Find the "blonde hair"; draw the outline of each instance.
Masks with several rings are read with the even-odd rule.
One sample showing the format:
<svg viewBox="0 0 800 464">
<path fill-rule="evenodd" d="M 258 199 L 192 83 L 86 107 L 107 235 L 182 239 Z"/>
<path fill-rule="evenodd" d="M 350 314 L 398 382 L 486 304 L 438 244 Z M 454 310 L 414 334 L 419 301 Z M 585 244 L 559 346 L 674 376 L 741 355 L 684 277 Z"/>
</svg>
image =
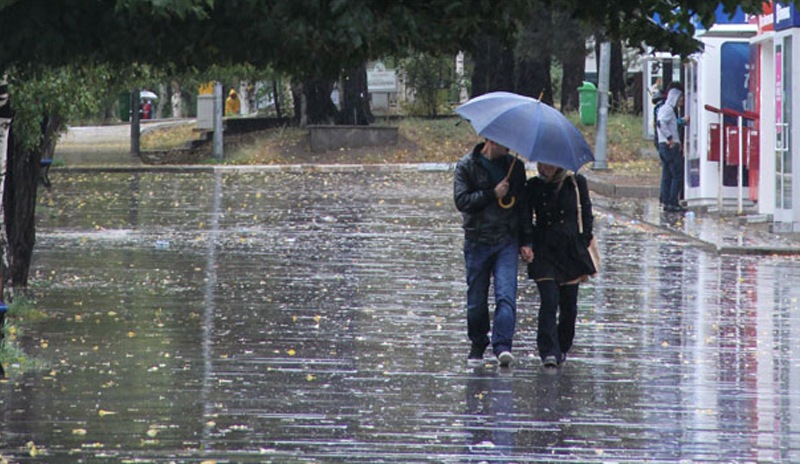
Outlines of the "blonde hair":
<svg viewBox="0 0 800 464">
<path fill-rule="evenodd" d="M 556 170 L 553 175 L 549 179 L 540 174 L 541 177 L 548 183 L 553 183 L 557 184 L 556 191 L 557 193 L 562 187 L 564 182 L 571 174 L 569 170 L 556 166 Z"/>
</svg>

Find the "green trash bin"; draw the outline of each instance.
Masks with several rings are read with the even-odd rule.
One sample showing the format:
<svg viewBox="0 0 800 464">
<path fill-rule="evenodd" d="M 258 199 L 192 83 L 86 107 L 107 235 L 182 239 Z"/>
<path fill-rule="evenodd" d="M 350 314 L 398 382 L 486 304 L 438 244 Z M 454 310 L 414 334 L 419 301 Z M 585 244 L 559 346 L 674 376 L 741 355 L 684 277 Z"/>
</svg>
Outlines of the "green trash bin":
<svg viewBox="0 0 800 464">
<path fill-rule="evenodd" d="M 579 97 L 579 108 L 580 120 L 583 125 L 590 126 L 595 125 L 597 114 L 597 89 L 595 85 L 590 82 L 584 81 L 581 87 L 578 87 Z"/>
</svg>

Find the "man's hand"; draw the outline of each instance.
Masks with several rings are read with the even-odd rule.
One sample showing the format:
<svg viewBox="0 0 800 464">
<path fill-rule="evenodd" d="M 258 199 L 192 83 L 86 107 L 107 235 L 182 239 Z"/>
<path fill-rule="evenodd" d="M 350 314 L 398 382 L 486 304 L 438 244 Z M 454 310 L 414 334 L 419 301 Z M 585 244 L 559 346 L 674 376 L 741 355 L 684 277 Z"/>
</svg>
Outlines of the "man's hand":
<svg viewBox="0 0 800 464">
<path fill-rule="evenodd" d="M 499 183 L 498 183 L 494 189 L 495 195 L 497 199 L 503 198 L 506 196 L 510 188 L 510 184 L 508 179 L 504 179 Z"/>
</svg>

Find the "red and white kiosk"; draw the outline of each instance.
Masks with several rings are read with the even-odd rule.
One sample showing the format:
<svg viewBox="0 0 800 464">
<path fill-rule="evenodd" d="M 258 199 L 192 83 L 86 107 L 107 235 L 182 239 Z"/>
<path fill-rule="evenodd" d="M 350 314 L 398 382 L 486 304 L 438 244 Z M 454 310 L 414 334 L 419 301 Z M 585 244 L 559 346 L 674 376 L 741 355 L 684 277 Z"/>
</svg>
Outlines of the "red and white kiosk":
<svg viewBox="0 0 800 464">
<path fill-rule="evenodd" d="M 746 205 L 751 208 L 758 195 L 750 172 L 757 172 L 759 166 L 758 119 L 751 84 L 751 63 L 750 41 L 757 31 L 757 25 L 743 21 L 739 23 L 718 24 L 696 37 L 704 43 L 704 51 L 691 57 L 685 65 L 685 111 L 689 121 L 684 138 L 684 152 L 686 160 L 684 197 L 690 207 L 706 207 L 710 209 L 742 211 Z"/>
</svg>

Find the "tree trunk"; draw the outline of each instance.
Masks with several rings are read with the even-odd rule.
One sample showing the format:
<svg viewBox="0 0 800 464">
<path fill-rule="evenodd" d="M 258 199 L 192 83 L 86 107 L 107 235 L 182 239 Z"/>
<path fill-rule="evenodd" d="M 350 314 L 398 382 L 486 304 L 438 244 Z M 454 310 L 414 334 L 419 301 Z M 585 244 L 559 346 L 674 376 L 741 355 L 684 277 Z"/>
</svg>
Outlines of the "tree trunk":
<svg viewBox="0 0 800 464">
<path fill-rule="evenodd" d="M 171 86 L 170 104 L 171 106 L 172 116 L 176 118 L 182 118 L 183 112 L 182 103 L 182 94 L 180 84 L 178 81 L 172 81 Z"/>
<path fill-rule="evenodd" d="M 472 85 L 471 98 L 493 91 L 514 91 L 514 54 L 511 48 L 503 45 L 497 40 L 487 36 L 480 36 L 477 40 L 473 56 L 475 61 L 471 81 Z"/>
<path fill-rule="evenodd" d="M 515 92 L 519 94 L 528 96 L 539 99 L 545 103 L 553 105 L 552 81 L 550 73 L 550 67 L 551 61 L 549 57 L 541 57 L 539 58 L 533 58 L 519 59 L 516 64 L 515 71 Z"/>
<path fill-rule="evenodd" d="M 52 158 L 56 142 L 56 128 L 60 126 L 60 121 L 53 118 L 45 118 L 41 128 L 44 137 L 41 145 L 32 151 L 23 150 L 14 136 L 13 125 L 10 133 L 8 151 L 6 184 L 3 192 L 4 220 L 8 225 L 9 273 L 11 285 L 15 288 L 26 288 L 36 236 L 35 231 L 35 208 L 41 168 L 40 163 L 42 156 Z"/>
<path fill-rule="evenodd" d="M 611 111 L 616 112 L 625 110 L 627 98 L 625 71 L 622 55 L 622 44 L 619 40 L 611 43 L 611 58 L 610 65 L 609 88 L 611 95 Z"/>
<path fill-rule="evenodd" d="M 341 109 L 336 116 L 336 123 L 342 125 L 368 125 L 374 122 L 374 117 L 371 112 L 367 82 L 366 63 L 356 68 L 348 70 L 343 77 L 343 94 L 341 98 Z M 330 102 L 330 90 L 327 95 Z"/>
<path fill-rule="evenodd" d="M 562 64 L 561 98 L 561 110 L 565 112 L 570 111 L 577 111 L 579 107 L 579 95 L 577 90 L 585 80 L 585 62 L 587 54 L 586 42 L 587 36 L 585 29 L 580 23 L 570 17 L 559 13 L 555 15 L 560 37 L 570 36 L 570 40 L 563 40 L 559 46 L 554 48 L 557 54 L 556 59 Z"/>
<path fill-rule="evenodd" d="M 561 108 L 562 112 L 575 111 L 579 110 L 579 95 L 577 90 L 582 84 L 585 79 L 585 55 L 581 54 L 574 54 L 564 57 L 562 64 L 563 72 L 561 86 Z"/>
<path fill-rule="evenodd" d="M 336 108 L 330 96 L 333 85 L 331 81 L 320 79 L 310 79 L 293 88 L 293 94 L 295 94 L 295 115 L 299 118 L 301 126 L 308 124 L 330 124 L 333 120 L 336 114 Z"/>
<path fill-rule="evenodd" d="M 548 8 L 542 7 L 540 17 L 528 22 L 522 31 L 518 34 L 517 41 L 514 51 L 514 92 L 539 99 L 552 106 L 553 100 L 553 93 L 551 73 L 551 66 L 552 58 L 551 45 L 548 40 L 553 26 L 552 21 Z"/>
<path fill-rule="evenodd" d="M 282 118 L 282 112 L 280 102 L 280 96 L 278 90 L 278 85 L 277 80 L 273 79 L 272 84 L 273 98 L 275 107 L 276 115 L 278 119 Z"/>
<path fill-rule="evenodd" d="M 140 103 L 140 88 L 135 88 L 131 91 L 130 100 L 131 109 L 130 128 L 130 140 L 131 138 L 130 151 L 131 155 L 136 157 L 140 156 L 140 136 L 141 132 L 140 127 L 140 115 L 139 111 Z"/>
<path fill-rule="evenodd" d="M 8 146 L 10 131 L 10 127 L 13 120 L 13 115 L 10 105 L 7 83 L 4 77 L 0 77 L 0 172 L 6 172 L 8 167 L 7 160 Z M 0 202 L 0 301 L 5 301 L 5 283 L 8 277 L 9 261 L 9 255 L 7 225 L 8 224 L 5 220 L 5 203 L 1 201 Z M 0 178 L 0 200 L 4 197 L 4 192 L 8 183 L 6 175 Z"/>
</svg>

